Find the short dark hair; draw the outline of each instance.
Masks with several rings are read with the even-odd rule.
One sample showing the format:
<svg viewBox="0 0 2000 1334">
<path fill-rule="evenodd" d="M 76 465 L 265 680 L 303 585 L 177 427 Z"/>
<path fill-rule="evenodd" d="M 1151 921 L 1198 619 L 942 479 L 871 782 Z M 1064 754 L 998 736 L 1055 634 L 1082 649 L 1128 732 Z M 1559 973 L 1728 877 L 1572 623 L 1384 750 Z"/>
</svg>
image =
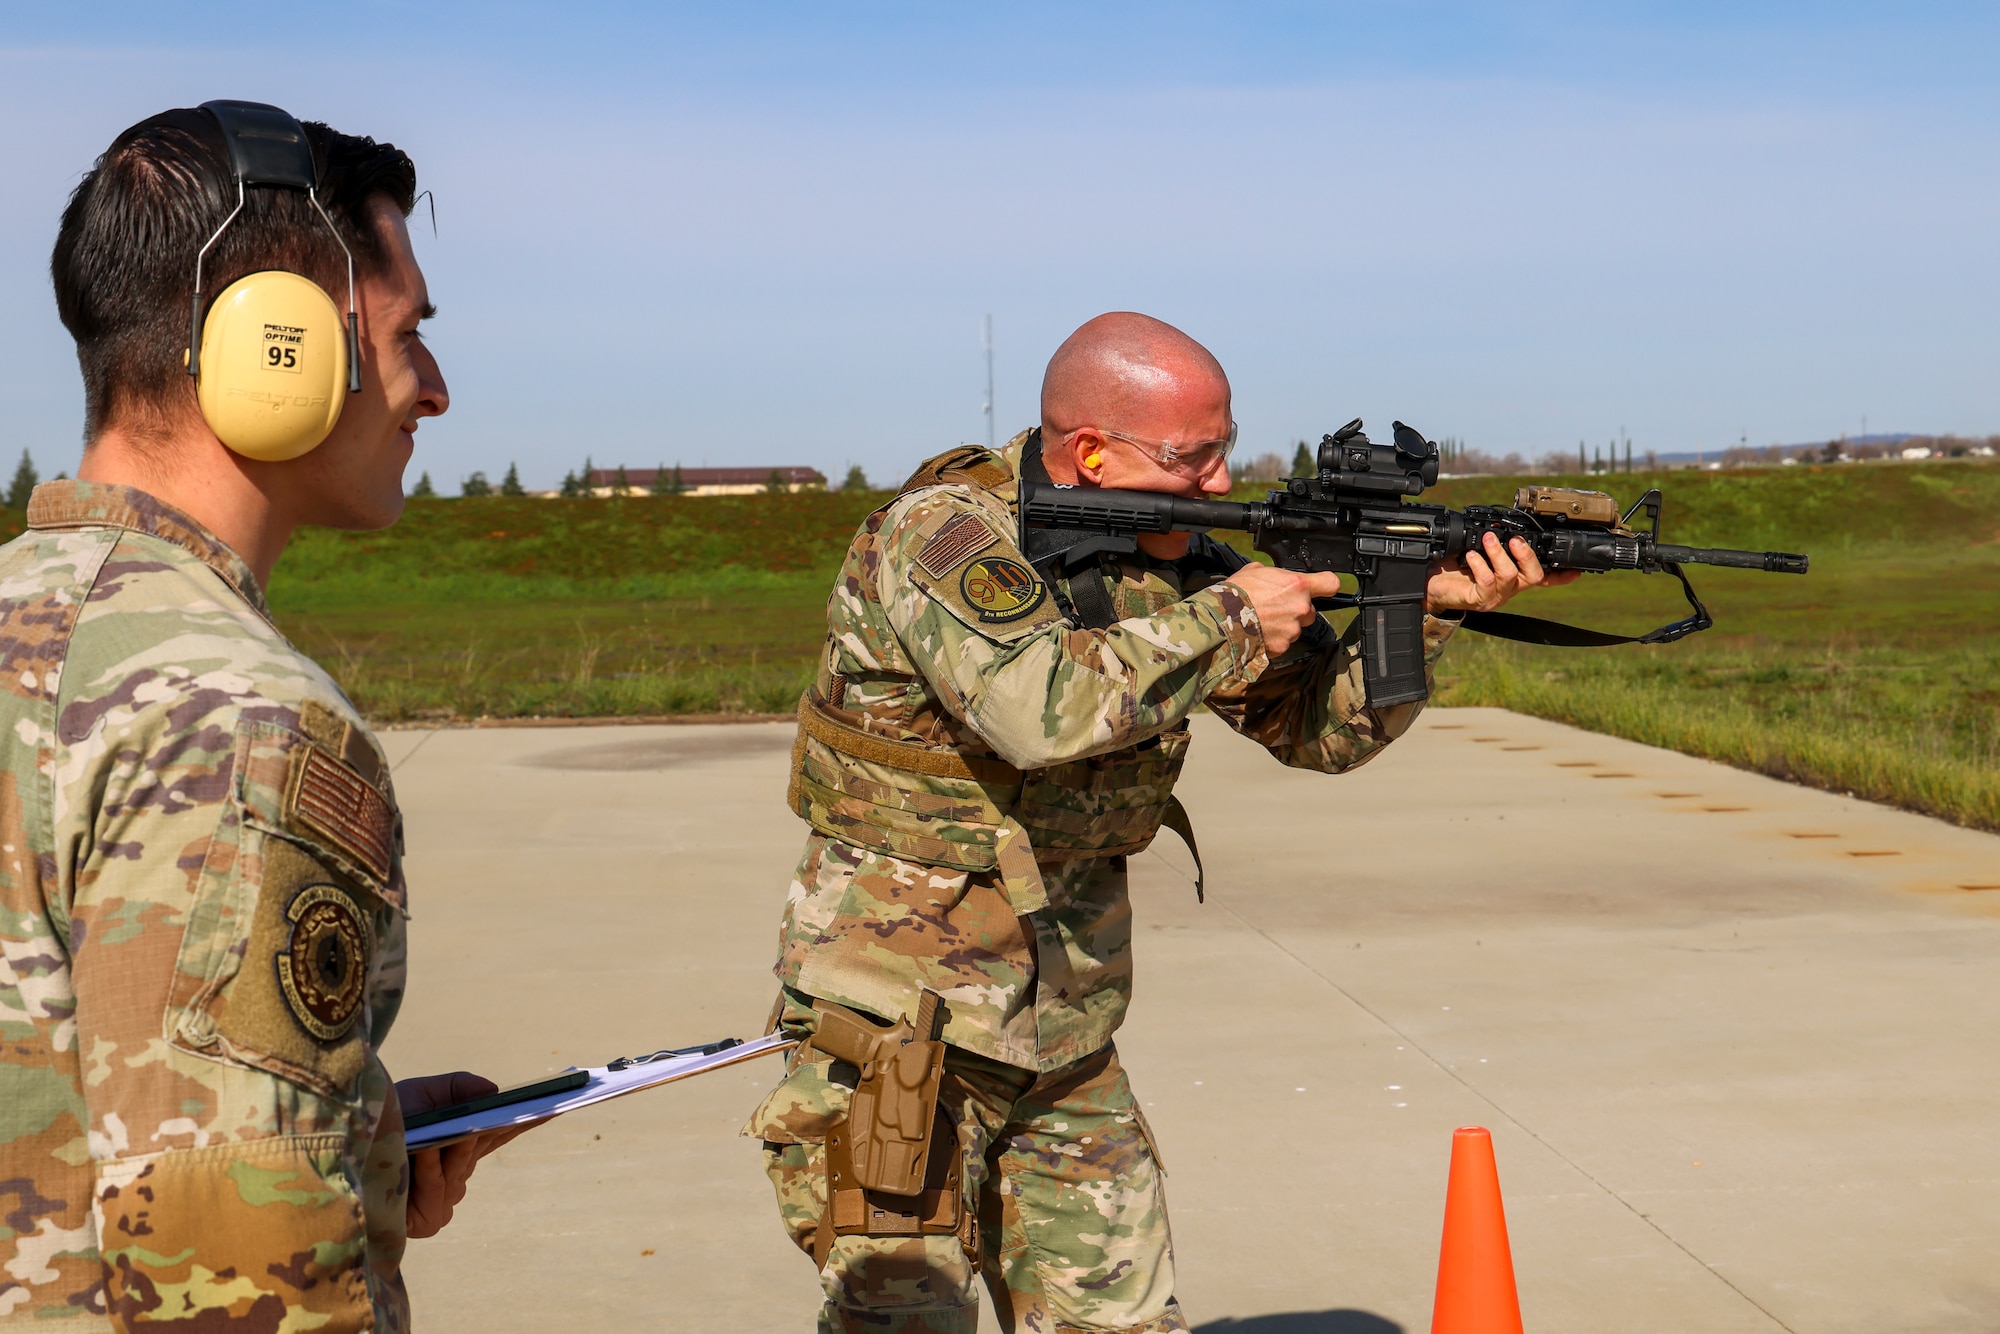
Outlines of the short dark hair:
<svg viewBox="0 0 2000 1334">
<path fill-rule="evenodd" d="M 214 117 L 193 107 L 156 114 L 122 132 L 77 185 L 64 211 L 50 265 L 60 319 L 75 339 L 85 390 L 85 441 L 114 420 L 158 426 L 193 404 L 192 384 L 184 365 L 196 254 L 238 201 L 226 142 Z M 345 258 L 310 202 L 297 190 L 251 187 L 239 215 L 204 262 L 203 289 L 209 296 L 249 273 L 272 268 L 297 272 L 318 282 L 346 310 Z M 357 279 L 383 263 L 381 241 L 367 215 L 372 197 L 385 196 L 407 217 L 414 205 L 417 178 L 410 157 L 390 144 L 340 133 L 319 122 L 303 122 L 317 174 L 318 198 L 354 255 Z"/>
</svg>

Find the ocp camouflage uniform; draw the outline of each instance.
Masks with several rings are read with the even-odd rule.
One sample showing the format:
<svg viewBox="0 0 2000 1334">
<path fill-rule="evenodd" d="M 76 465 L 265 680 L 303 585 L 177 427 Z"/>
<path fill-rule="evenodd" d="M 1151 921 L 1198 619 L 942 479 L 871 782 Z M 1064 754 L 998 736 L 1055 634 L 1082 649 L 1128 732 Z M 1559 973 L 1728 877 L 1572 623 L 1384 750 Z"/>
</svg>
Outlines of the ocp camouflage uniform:
<svg viewBox="0 0 2000 1334">
<path fill-rule="evenodd" d="M 825 1253 L 821 1329 L 973 1331 L 978 1266 L 1007 1326 L 1038 1331 L 1186 1329 L 1173 1295 L 1172 1263 L 1157 1153 L 1111 1042 L 1132 990 L 1127 862 L 1165 823 L 1192 837 L 1172 790 L 1188 746 L 1187 715 L 1200 703 L 1291 766 L 1343 773 L 1407 730 L 1420 705 L 1366 708 L 1354 632 L 1339 640 L 1322 621 L 1274 664 L 1248 601 L 1225 578 L 1242 560 L 1202 537 L 1181 561 L 1157 561 L 1125 543 L 1016 531 L 1017 479 L 1043 479 L 1038 432 L 1026 432 L 998 455 L 970 446 L 933 459 L 857 532 L 829 602 L 829 634 L 816 685 L 801 704 L 791 802 L 813 827 L 792 884 L 780 936 L 781 1028 L 807 1040 L 815 1030 L 814 997 L 891 1021 L 912 1016 L 923 988 L 949 1002 L 943 1103 L 959 1131 L 967 1202 L 980 1223 L 976 1248 L 957 1235 L 837 1235 Z M 745 1129 L 762 1140 L 786 1227 L 811 1252 L 828 1206 L 824 1140 L 845 1118 L 856 1071 L 807 1043 Z M 1427 667 L 1453 627 L 1426 619 Z"/>
<path fill-rule="evenodd" d="M 405 948 L 400 826 L 382 754 L 334 683 L 273 627 L 251 570 L 189 516 L 131 488 L 60 481 L 35 490 L 26 533 L 0 550 L 0 719 L 9 741 L 0 768 L 0 1322 L 56 1321 L 63 1329 L 404 1330 L 409 1320 L 399 1266 L 405 1240 L 406 1160 L 394 1088 L 375 1053 L 402 1000 Z"/>
</svg>

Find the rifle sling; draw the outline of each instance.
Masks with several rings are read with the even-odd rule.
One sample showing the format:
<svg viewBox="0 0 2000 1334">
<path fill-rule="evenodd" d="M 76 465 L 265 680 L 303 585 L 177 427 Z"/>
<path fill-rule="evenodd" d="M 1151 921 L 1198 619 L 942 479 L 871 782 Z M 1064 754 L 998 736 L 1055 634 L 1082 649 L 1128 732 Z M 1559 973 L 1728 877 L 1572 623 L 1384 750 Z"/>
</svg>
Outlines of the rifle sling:
<svg viewBox="0 0 2000 1334">
<path fill-rule="evenodd" d="M 1653 644 L 1674 642 L 1689 634 L 1710 628 L 1713 623 L 1710 614 L 1694 592 L 1686 576 L 1677 564 L 1664 563 L 1662 568 L 1678 579 L 1694 612 L 1691 616 L 1638 636 L 1618 635 L 1539 618 L 1501 612 L 1467 612 L 1460 623 L 1467 629 L 1503 639 L 1546 646 L 1573 648 L 1611 646 L 1635 643 Z"/>
<path fill-rule="evenodd" d="M 1084 627 L 1094 629 L 1108 629 L 1117 623 L 1118 618 L 1105 575 L 1097 563 L 1093 562 L 1074 571 L 1068 581 L 1069 597 Z"/>
</svg>

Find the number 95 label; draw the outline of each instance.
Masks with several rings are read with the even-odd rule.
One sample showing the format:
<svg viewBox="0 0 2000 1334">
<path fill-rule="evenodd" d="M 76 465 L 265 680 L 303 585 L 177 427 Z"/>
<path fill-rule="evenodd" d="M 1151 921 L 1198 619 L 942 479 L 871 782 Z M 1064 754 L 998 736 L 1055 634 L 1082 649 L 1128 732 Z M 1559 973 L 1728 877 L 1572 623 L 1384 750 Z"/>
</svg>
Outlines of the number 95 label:
<svg viewBox="0 0 2000 1334">
<path fill-rule="evenodd" d="M 305 330 L 299 327 L 267 323 L 263 325 L 262 366 L 267 370 L 299 374 L 302 370 L 303 348 Z"/>
</svg>

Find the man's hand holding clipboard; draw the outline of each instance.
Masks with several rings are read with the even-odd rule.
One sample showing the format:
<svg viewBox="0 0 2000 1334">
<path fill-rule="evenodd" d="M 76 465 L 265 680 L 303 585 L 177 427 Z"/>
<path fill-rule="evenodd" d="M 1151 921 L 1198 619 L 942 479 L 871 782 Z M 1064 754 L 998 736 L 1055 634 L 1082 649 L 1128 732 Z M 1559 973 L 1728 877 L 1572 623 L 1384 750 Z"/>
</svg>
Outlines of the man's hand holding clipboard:
<svg viewBox="0 0 2000 1334">
<path fill-rule="evenodd" d="M 408 1236 L 416 1240 L 436 1235 L 450 1220 L 455 1206 L 463 1200 L 477 1161 L 538 1122 L 530 1122 L 519 1126 L 470 1137 L 434 1148 L 408 1147 L 406 1218 Z M 493 1096 L 499 1089 L 491 1080 L 463 1071 L 404 1079 L 395 1084 L 395 1092 L 404 1125 L 438 1109 Z"/>
</svg>

